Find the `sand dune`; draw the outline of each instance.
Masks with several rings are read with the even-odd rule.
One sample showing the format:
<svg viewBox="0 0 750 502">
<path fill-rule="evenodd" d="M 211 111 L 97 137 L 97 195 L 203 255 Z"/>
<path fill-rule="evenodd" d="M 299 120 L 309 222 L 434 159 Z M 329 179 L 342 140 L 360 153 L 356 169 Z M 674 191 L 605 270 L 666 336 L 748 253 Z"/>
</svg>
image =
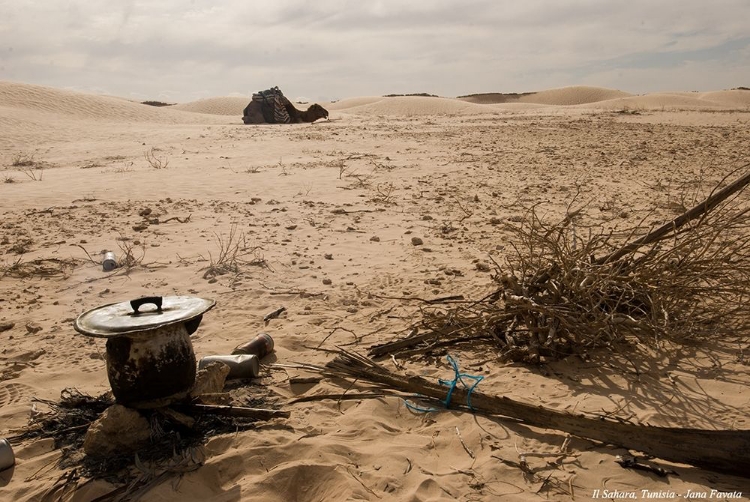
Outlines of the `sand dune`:
<svg viewBox="0 0 750 502">
<path fill-rule="evenodd" d="M 573 86 L 563 88 L 547 90 L 538 92 L 512 93 L 492 93 L 474 94 L 458 98 L 469 102 L 484 104 L 517 103 L 528 103 L 558 106 L 565 106 L 595 103 L 623 97 L 632 96 L 626 92 L 598 87 L 586 86 Z"/>
<path fill-rule="evenodd" d="M 658 93 L 614 99 L 593 104 L 592 108 L 613 109 L 628 107 L 633 109 L 658 110 L 662 109 L 667 110 L 750 110 L 750 92 L 736 90 L 734 91 L 722 91 L 702 93 L 690 93 L 686 92 L 672 93 Z"/>
<path fill-rule="evenodd" d="M 518 101 L 530 103 L 564 106 L 596 103 L 609 100 L 631 96 L 630 94 L 621 91 L 595 87 L 581 86 L 574 86 L 565 88 L 549 90 L 534 93 L 526 96 L 522 96 Z"/>
<path fill-rule="evenodd" d="M 703 92 L 666 92 L 634 95 L 621 91 L 589 86 L 575 86 L 538 92 L 511 94 L 480 94 L 468 96 L 460 99 L 475 103 L 499 105 L 515 105 L 522 103 L 550 106 L 574 106 L 597 109 L 613 109 L 626 106 L 648 109 L 661 109 L 665 108 L 690 110 L 728 108 L 745 109 L 750 107 L 750 91 L 734 90 Z"/>
<path fill-rule="evenodd" d="M 242 117 L 244 108 L 246 107 L 250 100 L 249 98 L 239 97 L 220 97 L 216 98 L 208 98 L 186 103 L 175 104 L 171 107 L 176 110 L 213 115 L 224 115 Z"/>
<path fill-rule="evenodd" d="M 168 107 L 154 107 L 120 98 L 114 97 L 87 94 L 41 86 L 12 82 L 0 81 L 0 107 L 35 111 L 83 119 L 128 121 L 132 122 L 193 123 L 204 119 L 197 118 Z"/>
<path fill-rule="evenodd" d="M 750 91 L 746 90 L 726 90 L 722 91 L 715 91 L 698 93 L 699 99 L 712 102 L 719 103 L 725 106 L 731 107 L 735 107 L 739 109 L 746 109 L 750 108 Z"/>
<path fill-rule="evenodd" d="M 336 110 L 340 111 L 355 108 L 374 103 L 387 99 L 381 96 L 364 96 L 362 97 L 357 97 L 347 98 L 331 103 L 323 104 L 323 106 L 330 110 Z"/>
<path fill-rule="evenodd" d="M 535 109 L 546 106 L 556 107 L 573 106 L 598 109 L 613 109 L 626 106 L 647 109 L 745 109 L 750 107 L 750 91 L 737 90 L 696 93 L 687 92 L 657 93 L 635 96 L 621 91 L 587 86 L 576 86 L 537 92 L 513 95 L 503 94 L 482 94 L 460 99 L 416 96 L 382 97 L 373 96 L 348 98 L 332 103 L 322 103 L 329 111 L 357 114 L 417 116 L 422 115 L 464 115 L 492 113 L 497 109 Z M 174 123 L 194 123 L 211 119 L 197 117 L 191 114 L 240 117 L 249 99 L 241 97 L 215 97 L 164 107 L 154 107 L 116 97 L 93 95 L 21 83 L 0 81 L 0 107 L 10 108 L 6 115 L 24 111 L 50 113 L 81 119 Z M 294 104 L 301 110 L 306 105 Z"/>
<path fill-rule="evenodd" d="M 393 116 L 414 116 L 435 115 L 478 114 L 495 113 L 490 108 L 456 99 L 450 98 L 414 96 L 399 96 L 397 97 L 371 98 L 359 98 L 334 104 L 333 109 L 350 113 Z"/>
</svg>

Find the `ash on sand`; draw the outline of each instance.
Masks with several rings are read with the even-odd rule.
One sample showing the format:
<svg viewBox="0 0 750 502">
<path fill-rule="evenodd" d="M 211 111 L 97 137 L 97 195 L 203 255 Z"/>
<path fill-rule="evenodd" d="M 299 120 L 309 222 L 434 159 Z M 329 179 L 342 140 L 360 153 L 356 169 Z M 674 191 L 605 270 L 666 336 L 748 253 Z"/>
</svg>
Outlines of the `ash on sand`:
<svg viewBox="0 0 750 502">
<path fill-rule="evenodd" d="M 15 444 L 24 440 L 43 438 L 53 438 L 55 448 L 62 450 L 58 468 L 75 470 L 75 478 L 103 479 L 116 484 L 130 484 L 148 472 L 152 477 L 160 471 L 185 472 L 203 464 L 202 445 L 212 436 L 253 428 L 258 419 L 243 417 L 225 417 L 207 413 L 191 417 L 195 420 L 191 428 L 175 418 L 170 409 L 134 410 L 116 405 L 111 391 L 96 397 L 82 393 L 75 389 L 67 388 L 61 392 L 60 402 L 35 398 L 30 424 L 19 434 L 8 439 Z M 97 443 L 85 445 L 88 429 L 105 413 L 119 417 L 119 423 L 133 426 L 142 432 L 142 425 L 147 424 L 149 435 L 130 445 L 136 447 L 127 452 L 127 443 L 118 445 L 122 450 L 118 453 L 112 448 L 105 456 L 84 454 L 84 448 L 95 448 Z M 234 402 L 246 405 L 269 405 L 269 394 L 263 386 L 249 385 L 245 382 L 235 382 L 230 389 Z M 45 412 L 36 410 L 36 402 L 48 408 Z M 131 433 L 120 429 L 121 436 Z M 101 437 L 111 438 L 112 434 L 106 434 Z"/>
</svg>

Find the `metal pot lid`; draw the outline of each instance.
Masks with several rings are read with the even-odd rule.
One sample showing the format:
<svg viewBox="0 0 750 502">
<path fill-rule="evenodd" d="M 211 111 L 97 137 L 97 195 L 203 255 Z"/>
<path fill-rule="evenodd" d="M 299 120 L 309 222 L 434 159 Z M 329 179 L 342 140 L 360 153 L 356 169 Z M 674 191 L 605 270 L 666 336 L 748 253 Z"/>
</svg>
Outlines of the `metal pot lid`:
<svg viewBox="0 0 750 502">
<path fill-rule="evenodd" d="M 212 300 L 188 296 L 161 296 L 140 298 L 135 300 L 101 306 L 81 314 L 74 322 L 74 329 L 84 335 L 107 338 L 115 336 L 152 330 L 173 324 L 186 322 L 194 319 L 214 307 L 216 302 Z"/>
</svg>

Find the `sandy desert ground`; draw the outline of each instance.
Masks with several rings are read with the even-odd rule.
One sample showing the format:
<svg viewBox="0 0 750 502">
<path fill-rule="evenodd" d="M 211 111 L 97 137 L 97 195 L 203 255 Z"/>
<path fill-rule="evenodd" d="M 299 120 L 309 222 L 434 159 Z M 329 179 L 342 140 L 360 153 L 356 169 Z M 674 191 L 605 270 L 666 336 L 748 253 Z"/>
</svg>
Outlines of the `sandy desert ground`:
<svg viewBox="0 0 750 502">
<path fill-rule="evenodd" d="M 108 391 L 103 342 L 74 332 L 73 318 L 88 309 L 145 295 L 192 295 L 217 300 L 193 338 L 196 355 L 224 354 L 263 330 L 275 338 L 276 352 L 263 363 L 325 363 L 331 356 L 314 348 L 343 346 L 364 353 L 370 345 L 399 336 L 418 313 L 418 304 L 398 298 L 458 295 L 476 299 L 493 290 L 491 259 L 501 260 L 509 245 L 501 222 L 519 220 L 533 204 L 548 218 L 561 217 L 574 196 L 589 202 L 582 215 L 588 223 L 609 226 L 665 221 L 679 213 L 681 188 L 698 179 L 710 186 L 747 161 L 750 142 L 750 90 L 638 95 L 579 86 L 530 94 L 502 102 L 496 98 L 360 97 L 325 104 L 332 120 L 311 124 L 244 126 L 240 119 L 247 98 L 218 98 L 157 108 L 114 97 L 88 95 L 20 83 L 0 82 L 0 327 L 0 437 L 8 437 L 28 423 L 33 398 L 56 400 L 66 386 L 94 395 Z M 569 457 L 557 468 L 545 470 L 545 456 L 528 456 L 535 478 L 497 458 L 519 462 L 519 453 L 558 453 L 565 433 L 460 412 L 413 413 L 399 397 L 285 404 L 292 417 L 258 423 L 254 430 L 212 437 L 205 445 L 205 466 L 151 489 L 146 500 L 224 501 L 445 500 L 589 500 L 597 490 L 703 493 L 713 490 L 750 493 L 750 480 L 662 462 L 679 473 L 665 478 L 619 467 L 613 460 L 625 450 L 572 437 Z M 484 376 L 480 391 L 561 410 L 605 413 L 646 424 L 719 429 L 750 429 L 750 379 L 741 346 L 718 343 L 695 347 L 608 355 L 593 362 L 573 357 L 538 367 L 502 363 L 497 358 L 453 352 L 464 371 Z M 0 500 L 38 501 L 64 472 L 54 464 L 60 455 L 49 439 L 14 444 L 18 464 L 0 475 Z M 332 382 L 290 386 L 290 372 L 265 364 L 253 387 L 279 404 L 295 397 L 343 391 Z M 237 272 L 212 277 L 205 272 L 232 234 L 245 244 Z M 432 379 L 450 377 L 451 370 L 441 356 L 430 361 L 406 360 L 404 370 Z M 121 254 L 130 247 L 141 260 L 133 268 L 105 273 L 98 264 L 105 249 Z M 17 263 L 57 263 L 59 270 L 17 275 L 7 272 Z M 78 491 L 73 500 L 92 500 L 114 487 L 98 480 Z M 288 311 L 265 325 L 262 316 L 283 305 Z M 164 165 L 160 170 L 145 160 L 146 151 Z"/>
</svg>

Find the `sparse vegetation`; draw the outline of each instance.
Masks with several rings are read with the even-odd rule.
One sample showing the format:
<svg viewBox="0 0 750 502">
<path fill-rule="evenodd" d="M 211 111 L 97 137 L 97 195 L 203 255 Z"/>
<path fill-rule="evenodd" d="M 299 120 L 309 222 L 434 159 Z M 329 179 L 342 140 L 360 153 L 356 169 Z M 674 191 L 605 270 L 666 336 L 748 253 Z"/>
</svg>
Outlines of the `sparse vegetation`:
<svg viewBox="0 0 750 502">
<path fill-rule="evenodd" d="M 238 232 L 237 225 L 235 224 L 231 226 L 228 236 L 214 234 L 219 253 L 214 254 L 209 251 L 209 266 L 204 269 L 203 278 L 214 282 L 217 276 L 229 274 L 239 275 L 242 265 L 263 266 L 268 267 L 260 252 L 262 248 L 259 246 L 252 246 L 248 244 L 246 236 L 243 232 Z"/>
<path fill-rule="evenodd" d="M 630 108 L 626 106 L 621 109 L 620 109 L 614 112 L 618 114 L 631 115 L 640 115 L 641 113 L 639 110 Z"/>
<path fill-rule="evenodd" d="M 23 255 L 10 264 L 4 264 L 0 266 L 0 278 L 9 277 L 20 279 L 35 277 L 41 277 L 66 276 L 79 264 L 79 260 L 71 259 L 44 258 L 27 261 L 23 261 Z"/>
<path fill-rule="evenodd" d="M 149 101 L 142 101 L 141 104 L 157 107 L 173 106 L 173 103 L 164 103 L 166 102 L 147 100 Z"/>
<path fill-rule="evenodd" d="M 426 93 L 410 93 L 408 94 L 387 94 L 382 97 L 409 97 L 413 96 L 420 97 L 440 97 L 437 95 Z"/>
<path fill-rule="evenodd" d="M 135 267 L 141 265 L 145 257 L 146 251 L 145 242 L 138 240 L 132 240 L 131 238 L 120 235 L 118 239 L 118 246 L 120 250 L 118 254 L 118 268 L 124 270 L 126 275 Z"/>
<path fill-rule="evenodd" d="M 395 204 L 392 199 L 395 190 L 395 186 L 392 182 L 387 182 L 378 184 L 375 188 L 376 194 L 372 199 L 373 202 L 385 204 Z"/>
<path fill-rule="evenodd" d="M 124 162 L 120 165 L 113 168 L 111 172 L 118 173 L 125 173 L 132 172 L 134 169 L 134 163 L 135 162 L 132 161 L 128 162 Z"/>
<path fill-rule="evenodd" d="M 20 152 L 14 156 L 11 165 L 14 167 L 32 167 L 37 165 L 37 163 L 34 159 L 34 154 L 26 154 Z"/>
<path fill-rule="evenodd" d="M 165 157 L 161 157 L 157 155 L 157 148 L 153 147 L 151 149 L 144 152 L 144 157 L 147 162 L 152 168 L 157 169 L 166 169 L 169 164 L 169 158 L 165 153 Z"/>
<path fill-rule="evenodd" d="M 42 181 L 43 177 L 43 169 L 40 167 L 38 170 L 38 175 L 37 177 L 37 172 L 30 168 L 26 169 L 23 170 L 24 174 L 28 177 L 33 181 Z"/>
<path fill-rule="evenodd" d="M 345 159 L 340 159 L 336 161 L 335 162 L 337 168 L 338 166 L 339 172 L 338 179 L 342 179 L 343 175 L 349 170 L 349 168 L 346 164 L 346 163 Z"/>
</svg>

